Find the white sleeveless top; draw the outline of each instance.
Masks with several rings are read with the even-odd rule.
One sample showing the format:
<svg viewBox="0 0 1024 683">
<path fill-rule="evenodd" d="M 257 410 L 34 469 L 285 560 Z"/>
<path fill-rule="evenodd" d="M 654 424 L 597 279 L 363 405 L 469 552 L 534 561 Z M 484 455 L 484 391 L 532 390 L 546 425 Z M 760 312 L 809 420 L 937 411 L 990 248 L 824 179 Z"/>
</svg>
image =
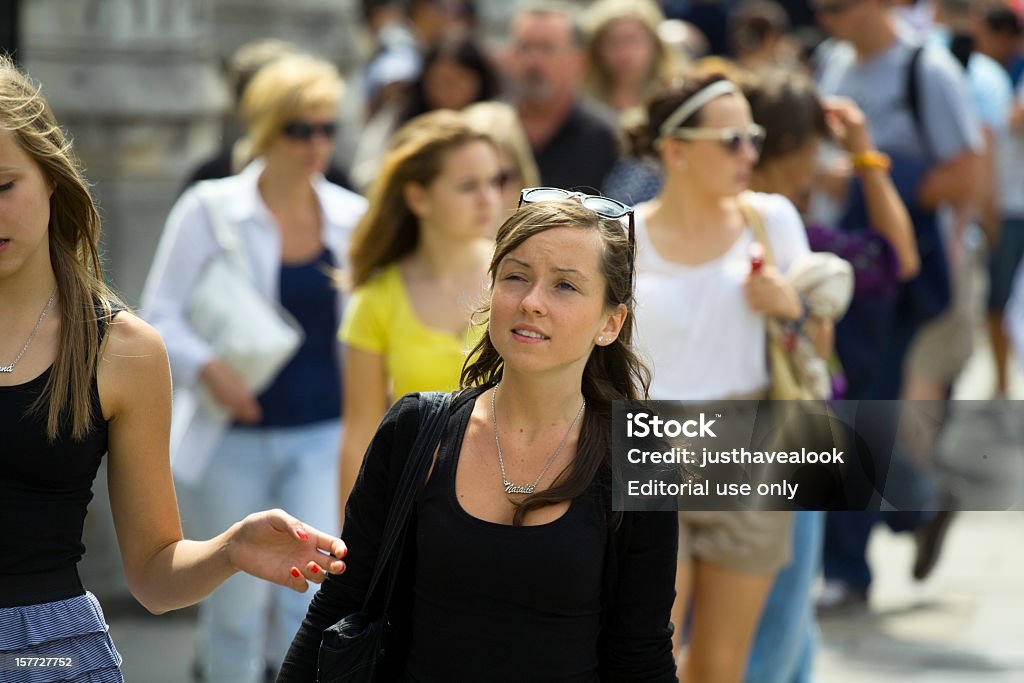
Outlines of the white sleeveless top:
<svg viewBox="0 0 1024 683">
<path fill-rule="evenodd" d="M 767 387 L 768 377 L 765 349 L 765 317 L 750 310 L 744 297 L 743 284 L 750 270 L 749 248 L 754 238 L 749 230 L 743 233 L 722 256 L 693 267 L 666 260 L 655 250 L 639 210 L 636 215 L 637 273 L 636 348 L 653 373 L 650 398 L 662 400 L 713 400 L 761 391 Z M 803 223 L 792 203 L 781 195 L 748 193 L 751 204 L 761 213 L 777 267 L 785 272 L 798 257 L 810 251 Z"/>
</svg>

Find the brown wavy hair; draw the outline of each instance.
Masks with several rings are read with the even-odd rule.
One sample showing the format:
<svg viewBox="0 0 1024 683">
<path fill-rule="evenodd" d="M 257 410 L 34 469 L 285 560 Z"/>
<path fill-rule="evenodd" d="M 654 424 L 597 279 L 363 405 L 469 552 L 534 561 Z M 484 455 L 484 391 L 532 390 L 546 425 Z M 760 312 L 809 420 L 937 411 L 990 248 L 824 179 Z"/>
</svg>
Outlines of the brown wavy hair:
<svg viewBox="0 0 1024 683">
<path fill-rule="evenodd" d="M 61 321 L 57 355 L 42 392 L 29 411 L 46 415 L 47 438 L 54 441 L 62 429 L 69 429 L 72 438 L 80 439 L 87 435 L 97 409 L 92 400 L 92 385 L 100 351 L 99 314 L 108 319 L 117 298 L 104 284 L 99 254 L 100 218 L 77 161 L 73 155 L 70 141 L 58 124 L 39 87 L 7 57 L 0 55 L 0 129 L 7 131 L 53 185 L 48 232 L 49 255 L 59 294 Z"/>
<path fill-rule="evenodd" d="M 813 81 L 806 75 L 793 69 L 775 68 L 761 73 L 757 79 L 750 79 L 744 83 L 744 93 L 750 105 L 753 119 L 766 128 L 766 138 L 756 166 L 760 167 L 783 158 L 802 147 L 812 140 L 829 138 L 831 134 L 826 121 L 825 112 Z"/>
<path fill-rule="evenodd" d="M 412 252 L 419 242 L 419 220 L 405 202 L 404 189 L 410 182 L 426 187 L 440 174 L 446 154 L 473 142 L 484 141 L 498 151 L 490 135 L 472 127 L 461 114 L 448 110 L 437 110 L 414 118 L 396 132 L 379 174 L 370 191 L 368 209 L 359 222 L 354 233 L 350 250 L 350 285 L 354 288 L 366 283 L 378 271 Z"/>
<path fill-rule="evenodd" d="M 582 379 L 582 392 L 587 404 L 575 460 L 556 479 L 552 487 L 528 496 L 518 504 L 512 525 L 521 525 L 524 517 L 529 511 L 582 496 L 597 478 L 610 482 L 612 432 L 612 402 L 618 400 L 637 400 L 647 398 L 651 374 L 633 350 L 632 343 L 634 331 L 633 253 L 625 230 L 620 220 L 603 218 L 573 199 L 563 201 L 549 201 L 524 204 L 498 230 L 495 250 L 489 269 L 492 289 L 499 265 L 507 255 L 532 236 L 560 227 L 569 227 L 598 231 L 604 245 L 600 267 L 606 282 L 605 303 L 610 309 L 623 303 L 627 308 L 627 316 L 616 340 L 607 346 L 595 346 L 585 366 Z M 484 335 L 469 355 L 461 373 L 462 388 L 496 385 L 501 380 L 504 362 L 488 336 Z M 476 312 L 480 321 L 489 320 L 489 305 Z"/>
<path fill-rule="evenodd" d="M 727 74 L 716 64 L 713 68 L 696 66 L 685 75 L 657 93 L 648 100 L 646 120 L 630 129 L 627 133 L 629 151 L 633 156 L 659 158 L 658 141 L 662 124 L 685 102 L 709 85 L 721 80 L 741 81 L 740 72 L 735 75 Z M 678 127 L 700 127 L 702 120 L 704 107 L 702 107 L 679 123 Z"/>
</svg>

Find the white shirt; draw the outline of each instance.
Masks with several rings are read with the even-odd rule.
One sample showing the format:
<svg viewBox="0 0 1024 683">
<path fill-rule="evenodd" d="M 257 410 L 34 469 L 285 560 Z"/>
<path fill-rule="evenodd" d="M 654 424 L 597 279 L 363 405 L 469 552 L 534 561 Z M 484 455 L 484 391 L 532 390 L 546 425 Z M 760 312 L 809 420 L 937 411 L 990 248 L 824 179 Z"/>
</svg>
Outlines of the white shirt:
<svg viewBox="0 0 1024 683">
<path fill-rule="evenodd" d="M 211 415 L 200 408 L 197 396 L 200 369 L 214 358 L 214 350 L 190 327 L 186 314 L 187 304 L 204 268 L 219 252 L 208 212 L 198 186 L 193 186 L 180 197 L 169 214 L 142 296 L 142 316 L 159 331 L 166 345 L 174 378 L 175 391 L 172 418 L 171 457 L 176 474 L 186 481 L 197 480 L 226 425 L 224 417 Z M 276 222 L 258 190 L 258 181 L 264 167 L 262 160 L 256 160 L 235 176 L 205 182 L 207 186 L 214 187 L 224 216 L 238 227 L 250 263 L 255 285 L 268 299 L 280 301 L 279 283 L 281 264 L 281 238 Z M 323 242 L 339 267 L 345 267 L 351 235 L 368 204 L 365 199 L 318 176 L 313 183 L 321 208 Z M 337 319 L 341 320 L 344 299 L 338 295 Z"/>
<path fill-rule="evenodd" d="M 754 239 L 751 231 L 745 231 L 722 256 L 695 266 L 684 265 L 666 260 L 655 250 L 639 210 L 636 215 L 637 268 L 637 348 L 652 372 L 651 398 L 662 400 L 713 400 L 761 391 L 768 386 L 764 316 L 749 310 L 742 285 L 750 271 L 749 248 Z M 784 273 L 799 256 L 810 251 L 804 226 L 796 210 L 788 200 L 780 195 L 748 193 L 751 204 L 761 213 L 776 265 Z"/>
</svg>

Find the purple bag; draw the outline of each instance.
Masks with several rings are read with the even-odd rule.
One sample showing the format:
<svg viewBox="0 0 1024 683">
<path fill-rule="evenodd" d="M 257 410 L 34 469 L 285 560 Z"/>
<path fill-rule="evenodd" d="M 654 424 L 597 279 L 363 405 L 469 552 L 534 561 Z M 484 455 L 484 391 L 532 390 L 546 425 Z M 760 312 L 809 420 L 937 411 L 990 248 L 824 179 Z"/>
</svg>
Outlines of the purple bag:
<svg viewBox="0 0 1024 683">
<path fill-rule="evenodd" d="M 896 255 L 889 243 L 881 236 L 868 232 L 852 232 L 815 225 L 808 225 L 807 230 L 808 239 L 812 251 L 833 253 L 851 263 L 854 274 L 853 300 L 882 300 L 894 298 L 899 290 L 899 267 Z"/>
</svg>

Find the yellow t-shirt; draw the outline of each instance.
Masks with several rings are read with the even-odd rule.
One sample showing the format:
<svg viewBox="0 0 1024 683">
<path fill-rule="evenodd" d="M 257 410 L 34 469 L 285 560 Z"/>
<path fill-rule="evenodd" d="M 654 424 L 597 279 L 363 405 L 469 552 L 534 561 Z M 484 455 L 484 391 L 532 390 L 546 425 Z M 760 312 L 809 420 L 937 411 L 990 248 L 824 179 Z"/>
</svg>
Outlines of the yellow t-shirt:
<svg viewBox="0 0 1024 683">
<path fill-rule="evenodd" d="M 428 327 L 416 316 L 396 263 L 386 267 L 369 281 L 355 290 L 347 304 L 339 334 L 341 341 L 354 348 L 384 355 L 392 399 L 396 400 L 406 393 L 420 391 L 450 391 L 458 388 L 461 369 L 466 357 L 486 330 L 483 326 L 469 326 L 463 335 L 457 336 L 449 332 Z"/>
</svg>

